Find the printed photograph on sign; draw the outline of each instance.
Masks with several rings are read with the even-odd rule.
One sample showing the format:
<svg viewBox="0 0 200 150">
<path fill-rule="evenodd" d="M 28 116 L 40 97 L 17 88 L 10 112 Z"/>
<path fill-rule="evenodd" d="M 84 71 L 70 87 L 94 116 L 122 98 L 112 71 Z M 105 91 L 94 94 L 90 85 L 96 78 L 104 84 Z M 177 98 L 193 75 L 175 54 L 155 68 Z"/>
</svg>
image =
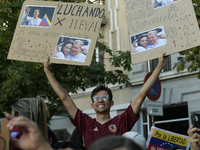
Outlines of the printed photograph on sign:
<svg viewBox="0 0 200 150">
<path fill-rule="evenodd" d="M 53 16 L 55 9 L 55 7 L 53 6 L 36 6 L 26 5 L 22 18 L 21 22 L 21 26 L 37 27 L 50 28 L 51 26 Z"/>
<path fill-rule="evenodd" d="M 86 57 L 90 46 L 91 40 L 89 39 L 85 39 L 73 37 L 64 36 L 60 36 L 58 40 L 57 45 L 54 52 L 53 57 L 53 58 L 58 59 L 63 59 L 68 60 L 81 62 L 85 62 Z"/>
<path fill-rule="evenodd" d="M 153 29 L 151 29 L 151 30 L 140 33 L 139 34 L 131 35 L 131 41 L 132 45 L 131 43 L 132 52 L 133 54 L 136 53 L 142 52 L 147 50 L 162 46 L 166 45 L 167 43 L 166 37 L 165 33 L 164 28 L 163 26 Z"/>
<path fill-rule="evenodd" d="M 181 1 L 179 0 L 152 0 L 152 1 L 154 8 L 154 9 L 168 5 L 178 1 Z"/>
</svg>

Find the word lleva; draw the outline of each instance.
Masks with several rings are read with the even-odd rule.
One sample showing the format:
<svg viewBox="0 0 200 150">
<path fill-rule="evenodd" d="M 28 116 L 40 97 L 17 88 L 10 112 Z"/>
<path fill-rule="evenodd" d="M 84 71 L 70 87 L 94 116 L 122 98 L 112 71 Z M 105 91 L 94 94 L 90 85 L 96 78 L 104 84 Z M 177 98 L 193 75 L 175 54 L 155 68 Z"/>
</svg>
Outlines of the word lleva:
<svg viewBox="0 0 200 150">
<path fill-rule="evenodd" d="M 91 9 L 88 5 L 86 8 L 82 8 L 84 7 L 80 5 L 66 4 L 66 6 L 65 6 L 62 4 L 61 4 L 59 9 L 56 14 L 61 15 L 69 15 L 73 16 L 86 17 L 95 17 L 93 18 L 99 17 L 101 19 L 103 16 L 104 18 L 105 9 L 101 9 L 98 7 L 95 8 L 91 7 Z"/>
<path fill-rule="evenodd" d="M 101 22 L 88 21 L 76 19 L 75 21 L 73 18 L 70 24 L 69 28 L 77 29 L 86 31 L 90 31 L 90 29 L 94 29 L 92 31 L 96 32 L 97 30 L 95 29 L 100 29 L 101 23 Z"/>
</svg>

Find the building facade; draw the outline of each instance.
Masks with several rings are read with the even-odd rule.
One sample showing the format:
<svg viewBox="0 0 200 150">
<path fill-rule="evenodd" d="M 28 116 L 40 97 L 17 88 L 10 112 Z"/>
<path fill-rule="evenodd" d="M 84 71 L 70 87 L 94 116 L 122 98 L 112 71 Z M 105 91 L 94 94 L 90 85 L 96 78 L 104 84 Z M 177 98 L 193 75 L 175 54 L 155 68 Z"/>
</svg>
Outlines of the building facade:
<svg viewBox="0 0 200 150">
<path fill-rule="evenodd" d="M 186 69 L 178 74 L 176 70 L 172 69 L 175 64 L 180 61 L 182 57 L 177 53 L 169 56 L 167 67 L 164 69 L 160 75 L 161 87 L 162 90 L 160 98 L 156 101 L 162 102 L 163 106 L 163 116 L 155 116 L 153 117 L 148 115 L 146 102 L 150 99 L 146 98 L 142 106 L 140 113 L 140 118 L 134 126 L 132 130 L 140 133 L 147 138 L 149 129 L 148 125 L 154 123 L 155 126 L 160 128 L 178 133 L 187 135 L 187 129 L 191 123 L 190 118 L 191 113 L 196 111 L 200 111 L 200 81 L 197 77 L 197 72 L 189 73 Z M 105 19 L 100 32 L 104 37 L 103 41 L 107 43 L 111 50 L 112 48 L 114 55 L 118 50 L 125 51 L 130 51 L 130 45 L 125 9 L 125 1 L 119 0 L 111 0 L 99 1 L 97 0 L 96 3 L 99 4 L 99 3 L 104 4 L 106 8 Z M 124 87 L 120 90 L 119 85 L 108 85 L 108 87 L 112 89 L 113 93 L 114 106 L 111 109 L 111 117 L 115 116 L 122 113 L 128 106 L 140 90 L 143 84 L 144 77 L 148 72 L 153 70 L 157 64 L 157 60 L 152 60 L 152 61 L 140 63 L 132 66 L 132 71 L 127 73 L 133 86 L 128 88 Z M 88 114 L 92 117 L 95 117 L 95 113 L 91 106 L 91 100 L 90 95 L 94 87 L 86 88 L 86 91 L 78 91 L 78 94 L 71 95 L 75 103 L 79 109 Z M 66 131 L 70 135 L 75 127 L 71 124 L 68 114 L 64 115 L 53 116 L 50 127 L 55 131 Z M 108 63 L 109 56 L 108 54 L 104 54 L 96 47 L 96 55 L 100 55 L 99 56 L 97 61 L 101 61 L 106 64 L 106 70 L 112 70 L 115 68 Z"/>
</svg>

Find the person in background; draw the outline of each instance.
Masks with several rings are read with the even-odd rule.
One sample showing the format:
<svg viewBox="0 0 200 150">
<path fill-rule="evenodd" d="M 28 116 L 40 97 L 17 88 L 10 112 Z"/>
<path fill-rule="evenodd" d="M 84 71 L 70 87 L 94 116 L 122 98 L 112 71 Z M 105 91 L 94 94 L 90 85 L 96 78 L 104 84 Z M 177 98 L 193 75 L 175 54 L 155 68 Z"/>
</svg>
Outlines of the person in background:
<svg viewBox="0 0 200 150">
<path fill-rule="evenodd" d="M 126 138 L 128 138 L 132 140 L 140 146 L 141 148 L 146 149 L 147 149 L 146 141 L 144 137 L 145 136 L 143 136 L 137 132 L 131 131 L 124 133 L 122 136 Z"/>
<path fill-rule="evenodd" d="M 115 136 L 110 136 L 101 138 L 99 139 L 91 145 L 88 149 L 89 150 L 147 150 L 142 148 L 137 144 L 137 143 L 132 140 L 129 139 L 118 135 L 113 135 Z"/>
<path fill-rule="evenodd" d="M 77 129 L 76 127 L 69 138 L 69 140 L 75 143 L 80 146 L 83 146 L 83 141 L 82 137 Z"/>
<path fill-rule="evenodd" d="M 72 141 L 62 141 L 57 143 L 56 143 L 53 148 L 54 148 L 54 150 L 56 149 L 61 150 L 86 150 L 86 148 L 82 146 L 77 145 L 77 144 Z"/>
<path fill-rule="evenodd" d="M 52 148 L 57 142 L 58 142 L 58 141 L 55 134 L 54 133 L 51 129 L 48 129 L 48 141 Z"/>
<path fill-rule="evenodd" d="M 43 135 L 45 140 L 48 141 L 47 123 L 47 117 L 48 111 L 47 107 L 45 103 L 42 99 L 42 98 L 38 96 L 35 98 L 23 98 L 15 102 L 13 106 L 12 107 L 12 115 L 16 117 L 20 116 L 24 116 L 35 122 L 38 126 Z M 13 129 L 11 133 L 11 137 L 18 139 L 23 135 L 21 128 L 17 127 Z M 18 149 L 14 146 L 12 146 L 13 150 Z"/>
<path fill-rule="evenodd" d="M 28 150 L 53 150 L 52 148 L 45 139 L 36 123 L 32 121 L 26 117 L 22 116 L 16 117 L 9 115 L 11 114 L 6 114 L 5 117 L 10 120 L 9 121 L 7 125 L 7 128 L 11 131 L 13 131 L 14 128 L 19 128 L 21 129 L 23 133 L 21 137 L 18 139 L 15 138 L 11 138 L 11 143 L 16 147 L 20 149 Z"/>
<path fill-rule="evenodd" d="M 82 53 L 85 55 L 87 55 L 88 51 L 87 49 L 82 49 Z"/>
</svg>

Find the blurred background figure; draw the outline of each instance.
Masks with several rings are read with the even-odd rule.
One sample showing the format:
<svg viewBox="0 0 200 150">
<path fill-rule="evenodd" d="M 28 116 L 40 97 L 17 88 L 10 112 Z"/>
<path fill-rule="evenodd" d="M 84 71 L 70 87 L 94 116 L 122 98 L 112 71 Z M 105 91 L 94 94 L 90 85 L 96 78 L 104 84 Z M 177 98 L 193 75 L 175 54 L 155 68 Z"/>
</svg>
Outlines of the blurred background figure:
<svg viewBox="0 0 200 150">
<path fill-rule="evenodd" d="M 54 149 L 63 150 L 86 150 L 86 148 L 78 145 L 75 143 L 71 141 L 62 141 L 57 143 L 56 143 L 54 147 L 53 146 Z"/>
<path fill-rule="evenodd" d="M 55 134 L 54 133 L 51 129 L 48 129 L 48 141 L 52 148 L 57 142 L 58 142 L 58 141 Z"/>
<path fill-rule="evenodd" d="M 115 136 L 109 136 L 101 138 L 94 142 L 88 149 L 89 150 L 146 150 L 141 147 L 135 142 L 134 141 L 124 137 L 117 135 L 113 135 Z"/>
<path fill-rule="evenodd" d="M 85 55 L 87 55 L 88 51 L 87 49 L 83 49 L 82 47 L 82 53 Z"/>
<path fill-rule="evenodd" d="M 136 51 L 137 46 L 133 43 L 131 44 L 132 48 L 132 53 L 137 53 L 139 51 Z"/>
<path fill-rule="evenodd" d="M 12 115 L 17 117 L 18 116 L 24 116 L 30 119 L 30 120 L 35 122 L 38 126 L 43 135 L 45 140 L 48 141 L 47 123 L 47 118 L 48 110 L 46 105 L 44 101 L 38 96 L 35 98 L 23 98 L 17 101 L 12 107 Z M 11 133 L 11 137 L 13 137 L 19 139 L 23 133 L 22 130 L 18 127 L 16 127 Z M 13 150 L 18 149 L 13 146 Z"/>
<path fill-rule="evenodd" d="M 73 142 L 81 147 L 83 146 L 83 139 L 78 130 L 77 129 L 76 127 L 73 132 L 72 133 L 72 134 L 69 138 L 69 140 Z"/>
<path fill-rule="evenodd" d="M 16 117 L 9 115 L 11 114 L 9 114 L 4 115 L 9 119 L 9 121 L 7 125 L 7 128 L 11 131 L 15 128 L 19 127 L 22 130 L 23 134 L 20 138 L 20 139 L 11 138 L 11 143 L 13 143 L 18 149 L 29 150 L 53 150 L 53 149 L 47 142 L 44 138 L 41 132 L 36 123 L 32 121 L 26 117 L 22 116 Z"/>
<path fill-rule="evenodd" d="M 130 131 L 125 133 L 122 135 L 122 136 L 126 138 L 128 138 L 132 140 L 139 145 L 140 145 L 140 147 L 144 148 L 142 149 L 147 149 L 146 142 L 146 141 L 143 135 L 139 134 L 138 132 Z"/>
</svg>

